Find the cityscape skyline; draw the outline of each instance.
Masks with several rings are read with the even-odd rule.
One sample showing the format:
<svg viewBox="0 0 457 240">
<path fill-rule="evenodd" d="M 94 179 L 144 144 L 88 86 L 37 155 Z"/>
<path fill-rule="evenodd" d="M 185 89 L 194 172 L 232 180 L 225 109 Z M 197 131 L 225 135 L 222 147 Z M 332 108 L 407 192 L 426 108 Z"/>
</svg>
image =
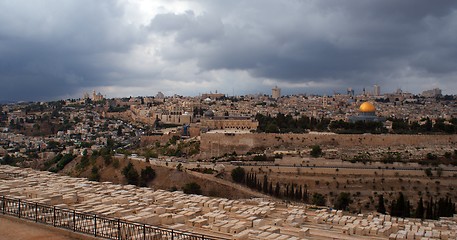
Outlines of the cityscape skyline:
<svg viewBox="0 0 457 240">
<path fill-rule="evenodd" d="M 406 93 L 410 95 L 422 96 L 427 98 L 447 95 L 451 96 L 454 94 L 447 94 L 442 91 L 446 91 L 439 88 L 425 89 L 421 92 L 415 93 L 404 91 L 400 88 L 398 88 L 393 91 L 388 92 L 383 90 L 380 85 L 374 84 L 373 86 L 359 89 L 357 91 L 352 88 L 348 88 L 344 91 L 334 91 L 331 93 L 296 93 L 283 92 L 280 87 L 276 86 L 269 91 L 271 92 L 255 92 L 243 94 L 237 94 L 233 91 L 232 93 L 226 92 L 221 92 L 217 90 L 214 91 L 202 92 L 195 95 L 183 95 L 175 93 L 169 95 L 165 94 L 160 91 L 156 93 L 152 93 L 145 95 L 115 96 L 104 95 L 100 92 L 96 92 L 96 89 L 84 92 L 79 96 L 57 99 L 50 99 L 46 101 L 52 101 L 74 99 L 91 99 L 97 101 L 104 99 L 128 98 L 147 97 L 163 98 L 176 96 L 187 97 L 200 97 L 205 98 L 209 95 L 215 95 L 229 97 L 237 97 L 257 95 L 270 96 L 272 98 L 277 100 L 282 97 L 287 96 L 298 96 L 302 95 L 307 96 L 324 96 L 347 95 L 355 97 L 356 96 L 365 96 L 378 97 L 382 98 L 390 94 Z M 25 101 L 18 101 L 4 100 L 0 99 L 0 104 L 4 104 L 26 102 L 40 102 L 35 100 Z"/>
<path fill-rule="evenodd" d="M 251 2 L 235 1 L 224 3 L 208 1 L 73 1 L 57 2 L 42 0 L 31 3 L 27 1 L 1 2 L 0 20 L 4 23 L 0 30 L 0 101 L 44 101 L 79 97 L 84 93 L 96 89 L 110 97 L 145 96 L 161 91 L 166 95 L 177 94 L 191 96 L 217 90 L 232 95 L 244 95 L 250 93 L 269 93 L 274 86 L 280 86 L 283 95 L 304 93 L 319 94 L 345 93 L 348 86 L 356 91 L 378 84 L 384 92 L 392 92 L 398 88 L 417 94 L 425 90 L 437 88 L 443 89 L 443 94 L 457 94 L 456 32 L 457 3 L 453 1 L 430 2 L 426 1 L 393 1 L 371 2 L 348 1 L 344 3 L 337 1 L 273 1 Z"/>
</svg>

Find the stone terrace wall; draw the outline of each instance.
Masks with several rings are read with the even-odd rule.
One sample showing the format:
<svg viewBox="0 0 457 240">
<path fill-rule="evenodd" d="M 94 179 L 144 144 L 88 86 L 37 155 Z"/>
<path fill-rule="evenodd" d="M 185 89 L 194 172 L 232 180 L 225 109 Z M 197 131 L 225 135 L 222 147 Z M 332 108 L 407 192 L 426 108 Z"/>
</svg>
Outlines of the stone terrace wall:
<svg viewBox="0 0 457 240">
<path fill-rule="evenodd" d="M 243 154 L 249 151 L 253 151 L 263 149 L 292 149 L 309 148 L 309 146 L 315 145 L 344 148 L 361 147 L 388 147 L 411 146 L 419 147 L 440 146 L 449 146 L 456 145 L 457 141 L 457 135 L 400 135 L 388 134 L 382 135 L 360 134 L 330 134 L 272 134 L 262 133 L 240 134 L 208 133 L 201 135 L 201 151 L 208 156 L 218 156 L 235 151 L 239 154 Z"/>
</svg>

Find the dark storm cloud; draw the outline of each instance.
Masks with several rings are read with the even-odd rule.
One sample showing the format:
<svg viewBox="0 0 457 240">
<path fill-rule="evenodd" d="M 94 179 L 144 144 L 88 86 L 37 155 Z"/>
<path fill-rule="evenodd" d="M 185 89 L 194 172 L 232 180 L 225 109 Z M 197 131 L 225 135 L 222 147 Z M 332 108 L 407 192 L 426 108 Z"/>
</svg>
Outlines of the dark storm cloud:
<svg viewBox="0 0 457 240">
<path fill-rule="evenodd" d="M 335 89 L 378 83 L 385 89 L 403 87 L 419 92 L 431 86 L 449 89 L 453 94 L 457 88 L 457 1 L 393 0 L 288 0 L 216 1 L 210 0 L 188 1 L 145 1 L 78 0 L 72 1 L 43 0 L 35 1 L 0 1 L 0 100 L 48 100 L 66 96 L 78 96 L 84 90 L 95 88 L 127 89 L 125 88 L 178 91 L 182 95 L 191 94 L 191 84 L 204 82 L 207 88 L 220 87 L 230 89 L 235 85 L 244 85 L 249 92 L 271 88 L 268 84 L 314 86 L 315 89 L 330 86 Z M 127 92 L 132 95 L 140 93 Z"/>
<path fill-rule="evenodd" d="M 95 62 L 103 60 L 99 55 L 114 52 L 126 52 L 138 39 L 138 33 L 125 25 L 121 20 L 123 12 L 122 6 L 114 1 L 43 1 L 39 2 L 19 1 L 0 3 L 2 7 L 0 33 L 0 81 L 2 86 L 0 100 L 48 100 L 63 96 L 72 96 L 83 88 L 108 84 L 113 80 L 102 77 L 109 70 L 105 64 L 110 65 L 110 62 Z"/>
<path fill-rule="evenodd" d="M 232 1 L 226 5 L 211 1 L 207 1 L 208 12 L 217 13 L 223 23 L 224 36 L 202 46 L 197 44 L 188 50 L 195 53 L 191 56 L 197 59 L 199 67 L 205 70 L 227 69 L 232 70 L 248 70 L 253 76 L 289 82 L 324 81 L 337 81 L 344 80 L 343 84 L 372 83 L 381 82 L 398 84 L 396 74 L 400 75 L 404 69 L 412 69 L 426 77 L 440 78 L 444 74 L 454 74 L 457 67 L 456 27 L 457 14 L 457 1 L 441 1 L 435 2 L 410 0 L 406 1 L 389 0 L 385 1 L 323 1 Z M 174 44 L 181 45 L 192 39 L 198 39 L 198 31 L 187 38 L 184 32 L 193 30 L 196 17 L 187 13 L 159 16 L 152 20 L 152 26 L 170 24 L 179 22 L 179 28 L 169 27 L 166 31 L 176 32 L 177 36 Z M 198 22 L 203 30 L 205 24 L 212 24 L 214 21 Z"/>
</svg>

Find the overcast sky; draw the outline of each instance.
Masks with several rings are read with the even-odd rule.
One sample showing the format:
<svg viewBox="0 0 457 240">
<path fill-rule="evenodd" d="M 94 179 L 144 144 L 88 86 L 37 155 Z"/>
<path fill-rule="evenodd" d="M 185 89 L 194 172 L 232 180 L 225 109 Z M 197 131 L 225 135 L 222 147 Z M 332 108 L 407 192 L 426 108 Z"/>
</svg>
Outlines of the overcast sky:
<svg viewBox="0 0 457 240">
<path fill-rule="evenodd" d="M 391 92 L 398 88 L 415 93 L 438 86 L 446 94 L 457 94 L 457 0 L 344 0 L 232 0 L 226 1 L 206 0 L 184 1 L 160 0 L 0 0 L 0 100 L 50 100 L 82 97 L 83 92 L 95 90 L 109 97 L 150 96 L 160 91 L 168 95 L 176 94 L 193 96 L 210 91 L 239 95 L 262 92 L 270 94 L 275 85 L 283 89 L 283 93 L 331 94 L 335 91 L 343 94 L 349 86 L 360 92 L 363 87 L 371 90 L 374 83 L 380 85 L 382 92 Z"/>
</svg>

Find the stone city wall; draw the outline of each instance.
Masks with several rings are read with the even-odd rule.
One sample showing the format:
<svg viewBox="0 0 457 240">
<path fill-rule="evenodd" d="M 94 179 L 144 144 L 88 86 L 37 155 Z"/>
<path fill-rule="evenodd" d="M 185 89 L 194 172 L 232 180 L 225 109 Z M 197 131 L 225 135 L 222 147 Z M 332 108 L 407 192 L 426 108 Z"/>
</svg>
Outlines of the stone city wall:
<svg viewBox="0 0 457 240">
<path fill-rule="evenodd" d="M 442 146 L 451 146 L 457 144 L 457 135 L 403 135 L 385 134 L 381 135 L 361 134 L 275 134 L 259 133 L 239 134 L 217 133 L 207 133 L 201 135 L 201 151 L 209 156 L 220 156 L 226 153 L 230 153 L 235 152 L 239 154 L 244 154 L 251 151 L 270 149 L 291 149 L 289 150 L 308 148 L 314 145 L 318 145 L 326 147 L 345 148 L 349 148 L 366 147 L 371 148 L 380 147 L 384 148 L 391 147 L 412 146 L 419 147 Z"/>
<path fill-rule="evenodd" d="M 155 144 L 155 142 L 160 142 L 158 143 L 164 144 L 170 140 L 173 136 L 180 136 L 180 134 L 179 133 L 175 133 L 173 134 L 154 135 L 150 136 L 141 136 L 140 141 L 140 145 L 143 146 L 141 147 Z"/>
</svg>

